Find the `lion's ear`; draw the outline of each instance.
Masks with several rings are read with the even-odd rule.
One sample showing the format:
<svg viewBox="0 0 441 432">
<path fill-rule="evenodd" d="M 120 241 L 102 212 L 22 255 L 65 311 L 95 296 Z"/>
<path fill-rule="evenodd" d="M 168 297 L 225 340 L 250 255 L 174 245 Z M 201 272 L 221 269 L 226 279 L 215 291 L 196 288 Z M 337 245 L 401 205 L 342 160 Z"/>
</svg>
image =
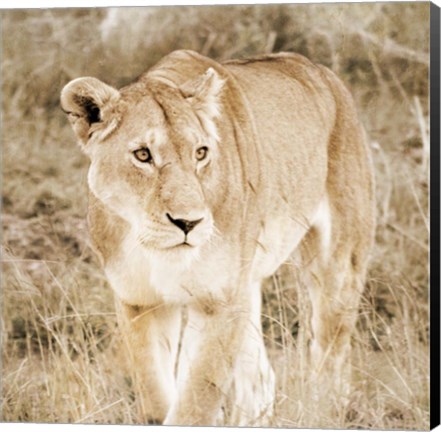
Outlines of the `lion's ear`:
<svg viewBox="0 0 441 432">
<path fill-rule="evenodd" d="M 89 139 L 94 130 L 93 125 L 103 122 L 103 110 L 110 104 L 117 101 L 120 95 L 116 89 L 106 84 L 95 78 L 89 77 L 82 77 L 74 80 L 68 83 L 62 90 L 60 99 L 62 108 L 68 115 L 71 125 L 81 145 L 85 145 Z"/>
<path fill-rule="evenodd" d="M 204 74 L 190 81 L 183 84 L 180 89 L 185 98 L 187 99 L 200 119 L 203 126 L 207 133 L 217 135 L 215 130 L 214 119 L 220 115 L 221 109 L 221 100 L 222 89 L 225 82 L 213 68 L 209 68 Z"/>
</svg>

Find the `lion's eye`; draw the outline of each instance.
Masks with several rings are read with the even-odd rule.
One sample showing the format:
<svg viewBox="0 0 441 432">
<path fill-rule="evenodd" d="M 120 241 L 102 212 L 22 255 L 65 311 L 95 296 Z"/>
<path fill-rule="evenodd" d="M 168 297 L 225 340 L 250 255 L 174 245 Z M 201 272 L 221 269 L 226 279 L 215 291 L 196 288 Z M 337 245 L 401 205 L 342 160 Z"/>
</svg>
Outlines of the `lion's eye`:
<svg viewBox="0 0 441 432">
<path fill-rule="evenodd" d="M 205 145 L 204 147 L 200 147 L 200 148 L 196 150 L 196 152 L 195 156 L 198 161 L 200 161 L 204 160 L 207 156 L 208 152 L 208 149 Z"/>
<path fill-rule="evenodd" d="M 152 161 L 151 153 L 150 152 L 148 148 L 141 148 L 133 152 L 134 155 L 137 160 L 143 163 L 148 163 Z"/>
</svg>

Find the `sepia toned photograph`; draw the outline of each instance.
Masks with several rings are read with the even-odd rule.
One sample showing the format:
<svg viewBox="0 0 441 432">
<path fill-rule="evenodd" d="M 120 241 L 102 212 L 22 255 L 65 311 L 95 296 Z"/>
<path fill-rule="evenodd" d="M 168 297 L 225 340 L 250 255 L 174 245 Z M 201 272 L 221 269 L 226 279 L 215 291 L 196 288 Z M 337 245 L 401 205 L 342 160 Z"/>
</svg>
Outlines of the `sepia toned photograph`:
<svg viewBox="0 0 441 432">
<path fill-rule="evenodd" d="M 429 430 L 431 426 L 429 292 L 430 44 L 431 16 L 440 10 L 429 2 L 278 4 L 34 9 L 1 9 L 2 133 L 1 422 L 341 429 Z"/>
</svg>

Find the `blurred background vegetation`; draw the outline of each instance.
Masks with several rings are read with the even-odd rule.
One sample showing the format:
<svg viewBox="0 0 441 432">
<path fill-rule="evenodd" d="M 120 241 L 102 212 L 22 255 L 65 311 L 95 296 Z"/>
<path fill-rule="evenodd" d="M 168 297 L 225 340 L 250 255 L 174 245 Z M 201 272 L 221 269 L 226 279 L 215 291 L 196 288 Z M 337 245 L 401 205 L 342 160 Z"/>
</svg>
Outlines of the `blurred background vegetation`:
<svg viewBox="0 0 441 432">
<path fill-rule="evenodd" d="M 115 319 L 112 294 L 88 244 L 85 219 L 87 204 L 87 160 L 81 153 L 59 105 L 59 92 L 70 79 L 85 75 L 94 76 L 116 87 L 129 83 L 166 54 L 178 48 L 192 49 L 219 60 L 250 56 L 264 52 L 295 51 L 331 68 L 343 79 L 353 94 L 373 152 L 377 182 L 378 222 L 376 242 L 354 342 L 354 386 L 349 405 L 334 418 L 321 419 L 327 428 L 427 429 L 429 425 L 428 300 L 428 178 L 429 140 L 428 119 L 429 3 L 392 3 L 373 3 L 82 9 L 3 10 L 1 14 L 2 36 L 2 309 L 2 421 L 113 423 L 138 423 L 131 382 L 125 369 L 116 366 L 118 359 L 124 364 Z M 298 328 L 299 317 L 308 315 L 304 292 L 297 282 L 295 265 L 287 263 L 264 289 L 264 331 L 278 379 L 278 401 L 273 426 L 306 427 L 313 424 L 317 413 L 310 412 L 304 401 L 308 384 L 304 361 L 309 329 Z"/>
</svg>

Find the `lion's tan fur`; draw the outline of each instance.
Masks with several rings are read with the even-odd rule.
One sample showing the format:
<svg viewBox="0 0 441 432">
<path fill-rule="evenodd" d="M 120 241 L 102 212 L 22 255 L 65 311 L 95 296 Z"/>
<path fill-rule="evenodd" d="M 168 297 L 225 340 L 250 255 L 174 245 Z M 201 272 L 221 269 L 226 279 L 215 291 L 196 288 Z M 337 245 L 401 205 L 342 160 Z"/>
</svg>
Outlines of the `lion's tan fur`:
<svg viewBox="0 0 441 432">
<path fill-rule="evenodd" d="M 343 395 L 347 380 L 343 375 L 343 363 L 347 358 L 374 229 L 373 175 L 369 154 L 350 94 L 334 74 L 299 55 L 285 53 L 221 64 L 190 51 L 176 51 L 164 58 L 137 81 L 119 91 L 93 78 L 76 79 L 64 88 L 61 99 L 84 151 L 91 157 L 89 222 L 92 239 L 118 300 L 120 321 L 134 366 L 141 413 L 145 421 L 173 424 L 214 424 L 221 421 L 221 406 L 229 405 L 229 423 L 239 425 L 269 424 L 274 402 L 274 375 L 265 352 L 260 322 L 260 283 L 280 266 L 295 249 L 302 260 L 301 270 L 313 305 L 311 360 L 317 379 L 332 378 L 334 395 Z M 192 246 L 174 247 L 184 239 L 182 231 L 171 223 L 171 219 L 203 221 L 184 237 Z M 132 157 L 137 146 L 148 146 L 154 163 L 142 164 Z M 188 310 L 188 321 L 182 338 L 177 377 L 175 369 L 183 306 Z M 195 161 L 195 150 L 208 146 L 208 158 L 200 162 Z"/>
</svg>

